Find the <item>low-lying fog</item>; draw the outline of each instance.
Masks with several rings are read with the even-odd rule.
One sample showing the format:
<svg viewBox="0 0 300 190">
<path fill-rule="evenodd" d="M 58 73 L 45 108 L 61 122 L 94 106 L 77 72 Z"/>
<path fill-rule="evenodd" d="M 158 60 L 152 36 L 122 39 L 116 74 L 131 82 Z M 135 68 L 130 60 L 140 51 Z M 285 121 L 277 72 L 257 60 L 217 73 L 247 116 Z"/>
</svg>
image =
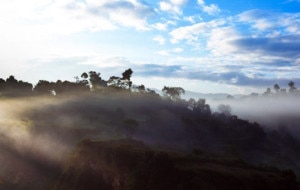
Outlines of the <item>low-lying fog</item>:
<svg viewBox="0 0 300 190">
<path fill-rule="evenodd" d="M 88 134 L 88 129 L 95 128 L 95 125 L 108 128 L 116 123 L 112 123 L 111 118 L 117 120 L 126 113 L 118 113 L 120 104 L 123 109 L 121 112 L 126 112 L 126 109 L 132 109 L 131 100 L 125 102 L 127 98 L 109 97 L 83 100 L 83 97 L 78 101 L 77 97 L 60 98 L 54 97 L 40 98 L 34 97 L 32 98 L 1 100 L 0 103 L 0 143 L 9 142 L 16 149 L 21 151 L 29 149 L 38 154 L 44 154 L 53 161 L 60 159 L 74 144 L 69 145 L 69 143 L 76 143 L 78 139 L 75 133 L 70 134 L 68 129 L 72 128 L 79 129 L 85 128 L 84 133 L 88 139 L 92 134 Z M 300 138 L 300 102 L 298 97 L 283 97 L 279 98 L 271 97 L 256 97 L 256 98 L 224 100 L 210 100 L 206 102 L 211 106 L 212 112 L 216 112 L 220 104 L 230 105 L 231 109 L 231 114 L 237 116 L 242 119 L 252 122 L 256 122 L 267 128 L 272 129 L 286 128 L 296 137 Z M 155 105 L 150 102 L 146 103 L 137 103 L 141 106 L 149 104 Z M 151 110 L 155 111 L 157 109 L 152 106 Z M 145 101 L 142 99 L 137 102 Z M 79 138 L 86 138 L 84 136 Z"/>
<path fill-rule="evenodd" d="M 27 117 L 27 114 L 35 110 L 38 110 L 52 105 L 61 103 L 63 101 L 59 99 L 55 100 L 51 98 L 19 98 L 21 99 L 16 99 L 0 100 L 0 108 L 1 106 L 0 115 L 0 140 L 2 147 L 9 144 L 9 148 L 20 153 L 30 151 L 33 153 L 46 156 L 49 160 L 56 161 L 60 160 L 62 154 L 67 149 L 68 145 L 61 143 L 49 135 L 45 134 L 38 134 L 33 131 L 33 127 L 35 121 L 32 120 L 32 118 Z"/>
<path fill-rule="evenodd" d="M 211 100 L 207 102 L 210 104 L 213 111 L 218 111 L 218 105 L 223 104 L 231 106 L 231 114 L 237 116 L 242 119 L 248 120 L 252 122 L 257 122 L 269 128 L 274 129 L 285 127 L 294 135 L 300 138 L 300 97 L 253 97 L 249 98 L 241 99 L 217 100 Z"/>
</svg>

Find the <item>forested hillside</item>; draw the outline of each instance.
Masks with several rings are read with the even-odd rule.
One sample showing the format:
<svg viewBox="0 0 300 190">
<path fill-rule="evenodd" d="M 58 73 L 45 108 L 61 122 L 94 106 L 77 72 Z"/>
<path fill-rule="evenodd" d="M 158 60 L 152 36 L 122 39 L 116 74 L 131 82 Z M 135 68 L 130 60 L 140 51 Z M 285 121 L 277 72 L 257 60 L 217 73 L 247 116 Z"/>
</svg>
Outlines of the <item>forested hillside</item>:
<svg viewBox="0 0 300 190">
<path fill-rule="evenodd" d="M 218 111 L 213 111 L 204 99 L 194 100 L 185 100 L 181 99 L 184 89 L 177 87 L 163 87 L 161 96 L 142 85 L 134 85 L 131 81 L 132 70 L 128 69 L 119 77 L 114 76 L 106 81 L 101 78 L 99 73 L 94 72 L 84 73 L 74 82 L 50 82 L 42 80 L 34 87 L 28 83 L 16 80 L 13 76 L 6 80 L 2 80 L 0 87 L 1 95 L 1 124 L 0 148 L 1 152 L 0 163 L 1 168 L 0 173 L 0 189 L 87 189 L 160 189 L 219 189 L 236 186 L 230 189 L 298 189 L 297 178 L 300 174 L 300 141 L 284 128 L 276 129 L 265 128 L 257 122 L 249 122 L 231 114 L 231 107 L 220 103 Z"/>
</svg>

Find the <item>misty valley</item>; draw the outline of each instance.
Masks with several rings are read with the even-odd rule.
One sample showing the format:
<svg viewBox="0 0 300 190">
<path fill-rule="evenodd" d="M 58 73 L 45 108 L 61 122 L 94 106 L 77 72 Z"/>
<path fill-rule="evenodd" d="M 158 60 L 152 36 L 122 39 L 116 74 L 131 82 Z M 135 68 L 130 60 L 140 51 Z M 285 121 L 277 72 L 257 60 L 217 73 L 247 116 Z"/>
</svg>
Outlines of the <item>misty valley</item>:
<svg viewBox="0 0 300 190">
<path fill-rule="evenodd" d="M 107 80 L 102 79 L 99 72 L 91 71 L 76 78 L 76 82 L 62 81 L 50 82 L 42 79 L 34 86 L 30 83 L 18 80 L 11 76 L 5 80 L 0 78 L 0 189 L 29 189 L 78 190 L 82 189 L 121 190 L 155 190 L 238 189 L 291 190 L 300 188 L 300 130 L 299 93 L 294 84 L 289 83 L 290 91 L 281 91 L 279 86 L 274 86 L 274 92 L 270 89 L 262 95 L 254 94 L 237 98 L 232 96 L 221 99 L 183 99 L 184 89 L 180 87 L 164 87 L 160 93 L 141 85 L 136 85 L 131 81 L 132 69 L 126 69 L 120 77 L 114 75 Z"/>
</svg>

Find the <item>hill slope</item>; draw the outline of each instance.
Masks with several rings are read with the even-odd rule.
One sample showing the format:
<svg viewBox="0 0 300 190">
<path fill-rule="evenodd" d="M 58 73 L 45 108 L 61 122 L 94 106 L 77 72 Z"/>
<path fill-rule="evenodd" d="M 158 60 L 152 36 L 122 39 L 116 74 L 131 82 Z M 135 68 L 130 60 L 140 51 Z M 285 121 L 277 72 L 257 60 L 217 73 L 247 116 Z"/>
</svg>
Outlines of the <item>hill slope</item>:
<svg viewBox="0 0 300 190">
<path fill-rule="evenodd" d="M 68 161 L 65 170 L 55 188 L 57 190 L 73 190 L 90 189 L 121 190 L 125 189 L 138 190 L 160 190 L 209 189 L 229 189 L 236 190 L 241 189 L 245 190 L 249 189 L 264 190 L 287 190 L 298 189 L 299 185 L 295 180 L 295 176 L 292 172 L 267 169 L 265 168 L 253 167 L 239 160 L 233 160 L 201 154 L 195 154 L 191 155 L 164 151 L 156 151 L 151 149 L 139 142 L 130 140 L 106 141 L 93 141 L 87 140 L 79 144 L 77 148 Z"/>
</svg>

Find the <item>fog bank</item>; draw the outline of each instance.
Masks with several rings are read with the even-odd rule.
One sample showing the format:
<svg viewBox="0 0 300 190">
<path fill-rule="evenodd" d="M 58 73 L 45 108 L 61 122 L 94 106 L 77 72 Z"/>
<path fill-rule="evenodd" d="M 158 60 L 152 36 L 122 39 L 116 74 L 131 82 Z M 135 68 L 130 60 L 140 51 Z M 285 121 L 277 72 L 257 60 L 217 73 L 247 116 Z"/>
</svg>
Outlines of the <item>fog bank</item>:
<svg viewBox="0 0 300 190">
<path fill-rule="evenodd" d="M 217 109 L 218 105 L 223 104 L 230 105 L 232 114 L 237 116 L 242 119 L 248 120 L 252 122 L 257 122 L 271 129 L 286 128 L 295 136 L 300 137 L 300 101 L 299 97 L 252 97 L 250 98 L 239 99 L 221 100 L 212 100 L 208 101 L 214 111 L 218 111 Z"/>
</svg>

